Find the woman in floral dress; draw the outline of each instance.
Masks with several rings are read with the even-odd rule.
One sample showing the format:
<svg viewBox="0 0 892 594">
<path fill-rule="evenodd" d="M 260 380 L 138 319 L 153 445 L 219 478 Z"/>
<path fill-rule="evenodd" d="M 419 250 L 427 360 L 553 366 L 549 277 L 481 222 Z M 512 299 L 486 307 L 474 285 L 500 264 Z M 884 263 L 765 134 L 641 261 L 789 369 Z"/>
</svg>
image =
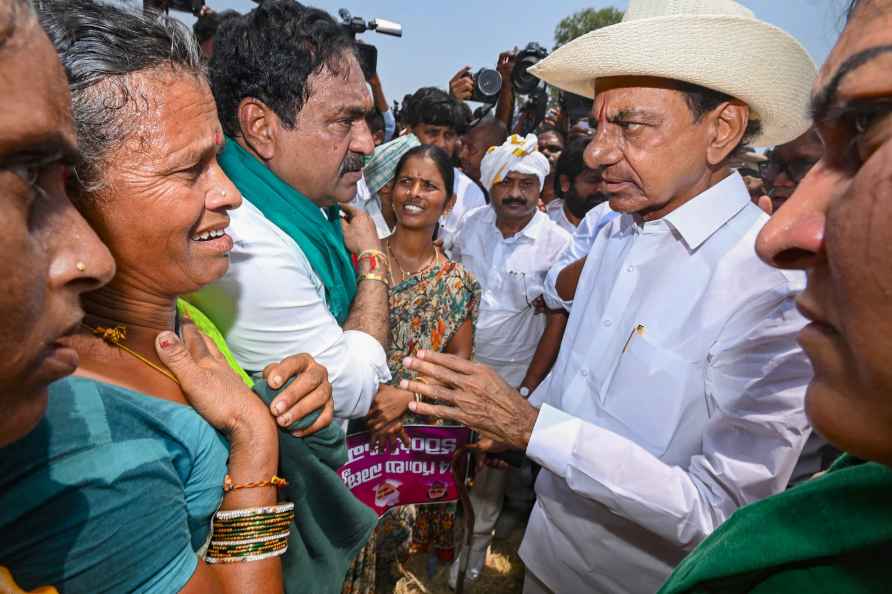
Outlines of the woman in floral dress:
<svg viewBox="0 0 892 594">
<path fill-rule="evenodd" d="M 447 154 L 436 146 L 422 145 L 409 150 L 397 164 L 392 200 L 397 219 L 395 231 L 385 243 L 390 263 L 390 317 L 391 339 L 388 355 L 393 384 L 398 385 L 401 379 L 414 379 L 414 374 L 403 367 L 403 359 L 420 349 L 451 353 L 471 359 L 475 324 L 480 298 L 480 287 L 475 278 L 459 264 L 447 259 L 432 238 L 440 218 L 453 204 L 453 169 Z M 432 552 L 443 560 L 449 560 L 454 550 L 453 535 L 455 504 L 446 503 L 399 507 L 392 510 L 381 519 L 371 542 L 359 556 L 347 578 L 344 594 L 365 594 L 391 592 L 397 578 L 397 561 L 411 553 Z M 398 436 L 405 424 L 435 424 L 432 419 L 418 417 L 408 411 L 408 405 L 415 395 L 400 392 L 374 401 L 367 420 L 368 427 L 378 439 L 388 440 Z"/>
</svg>

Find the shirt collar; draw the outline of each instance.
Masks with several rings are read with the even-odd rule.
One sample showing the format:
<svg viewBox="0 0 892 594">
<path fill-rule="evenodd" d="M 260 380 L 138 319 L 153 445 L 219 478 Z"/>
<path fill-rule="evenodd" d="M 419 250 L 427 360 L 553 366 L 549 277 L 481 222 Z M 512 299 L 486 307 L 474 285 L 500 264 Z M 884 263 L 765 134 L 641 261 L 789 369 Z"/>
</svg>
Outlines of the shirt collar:
<svg viewBox="0 0 892 594">
<path fill-rule="evenodd" d="M 695 250 L 750 202 L 750 197 L 744 181 L 737 171 L 733 171 L 729 176 L 664 217 L 665 222 L 672 226 L 682 238 L 690 250 Z"/>
<path fill-rule="evenodd" d="M 505 241 L 509 241 L 516 240 L 521 237 L 525 237 L 531 240 L 535 241 L 538 237 L 543 226 L 549 217 L 537 209 L 533 217 L 521 231 L 509 238 L 504 238 L 501 233 L 496 224 L 497 219 L 495 210 L 490 204 L 489 215 L 489 220 L 493 228 L 501 239 Z"/>
</svg>

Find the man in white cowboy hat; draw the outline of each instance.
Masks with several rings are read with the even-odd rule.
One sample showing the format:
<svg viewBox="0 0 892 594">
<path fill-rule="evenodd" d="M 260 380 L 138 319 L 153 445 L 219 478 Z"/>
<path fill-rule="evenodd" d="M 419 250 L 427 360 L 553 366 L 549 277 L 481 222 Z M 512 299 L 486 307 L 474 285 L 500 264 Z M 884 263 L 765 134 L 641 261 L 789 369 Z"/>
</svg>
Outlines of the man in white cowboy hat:
<svg viewBox="0 0 892 594">
<path fill-rule="evenodd" d="M 804 413 L 804 390 L 813 372 L 795 337 L 806 322 L 796 311 L 793 298 L 804 285 L 804 275 L 770 268 L 755 255 L 754 240 L 768 218 L 751 200 L 741 176 L 727 166 L 731 156 L 748 140 L 757 146 L 781 144 L 808 129 L 806 107 L 816 67 L 800 44 L 787 33 L 754 18 L 751 12 L 731 0 L 631 0 L 623 22 L 591 33 L 560 48 L 530 70 L 551 85 L 595 99 L 593 116 L 598 125 L 586 154 L 587 165 L 603 170 L 603 189 L 618 216 L 598 231 L 586 258 L 564 269 L 562 275 L 574 275 L 575 298 L 557 362 L 527 402 L 484 366 L 422 351 L 406 366 L 445 384 L 407 382 L 408 388 L 452 405 L 412 404 L 415 411 L 455 419 L 526 453 L 543 467 L 536 484 L 537 499 L 520 552 L 528 570 L 524 592 L 655 592 L 684 555 L 744 504 L 784 490 L 811 429 Z M 772 60 L 761 70 L 750 67 L 767 55 Z"/>
</svg>

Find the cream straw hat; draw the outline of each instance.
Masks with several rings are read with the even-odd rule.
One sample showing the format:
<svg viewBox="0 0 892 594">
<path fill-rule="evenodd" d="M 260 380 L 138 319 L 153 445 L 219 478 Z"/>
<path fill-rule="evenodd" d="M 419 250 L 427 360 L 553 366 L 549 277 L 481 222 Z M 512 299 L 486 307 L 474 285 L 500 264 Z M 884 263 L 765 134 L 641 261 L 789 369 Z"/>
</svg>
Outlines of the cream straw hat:
<svg viewBox="0 0 892 594">
<path fill-rule="evenodd" d="M 816 75 L 815 64 L 800 43 L 785 31 L 755 18 L 750 10 L 731 0 L 631 0 L 622 22 L 584 35 L 561 47 L 528 71 L 553 86 L 582 96 L 593 97 L 593 81 L 599 78 L 619 76 L 651 76 L 683 81 L 722 92 L 747 103 L 751 110 L 751 117 L 761 121 L 763 132 L 750 142 L 755 146 L 767 146 L 785 143 L 798 137 L 809 128 L 808 105 L 811 87 Z"/>
</svg>

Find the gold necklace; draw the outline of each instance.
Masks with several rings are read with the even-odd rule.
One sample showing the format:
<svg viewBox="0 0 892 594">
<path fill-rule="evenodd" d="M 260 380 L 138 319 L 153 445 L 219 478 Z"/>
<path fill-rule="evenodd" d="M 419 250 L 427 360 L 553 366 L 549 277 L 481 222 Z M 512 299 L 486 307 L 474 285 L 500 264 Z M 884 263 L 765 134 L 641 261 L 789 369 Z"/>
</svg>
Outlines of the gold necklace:
<svg viewBox="0 0 892 594">
<path fill-rule="evenodd" d="M 118 325 L 113 328 L 100 326 L 92 327 L 82 322 L 83 326 L 92 331 L 93 334 L 101 339 L 108 344 L 119 348 L 130 355 L 159 372 L 178 385 L 181 385 L 177 378 L 168 370 L 156 364 L 124 344 L 127 333 L 127 327 L 123 325 Z"/>
<path fill-rule="evenodd" d="M 433 255 L 427 263 L 414 272 L 410 273 L 405 269 L 390 247 L 390 238 L 388 238 L 385 243 L 390 260 L 391 259 L 397 264 L 401 277 L 399 282 L 404 282 L 408 277 L 419 275 L 431 269 L 439 260 L 438 249 L 436 245 L 433 245 L 434 251 Z M 390 283 L 392 287 L 394 285 L 391 273 Z"/>
</svg>

